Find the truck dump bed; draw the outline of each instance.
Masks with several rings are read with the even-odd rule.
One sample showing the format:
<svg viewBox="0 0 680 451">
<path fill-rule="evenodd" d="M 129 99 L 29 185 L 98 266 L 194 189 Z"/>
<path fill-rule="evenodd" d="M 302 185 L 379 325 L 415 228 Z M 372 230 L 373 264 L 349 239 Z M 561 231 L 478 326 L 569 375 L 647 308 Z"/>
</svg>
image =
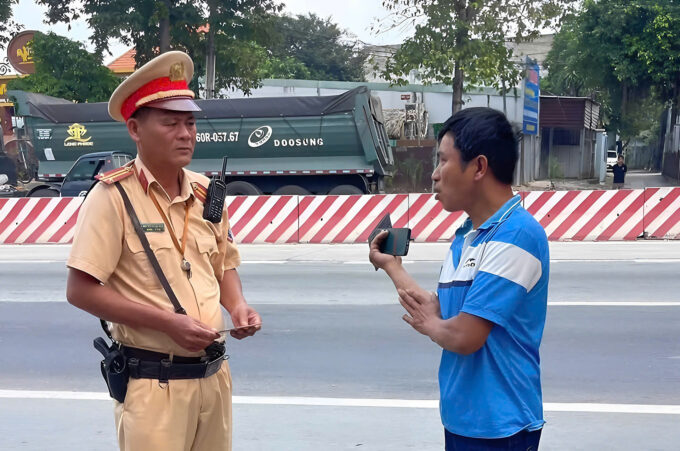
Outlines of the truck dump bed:
<svg viewBox="0 0 680 451">
<path fill-rule="evenodd" d="M 246 175 L 250 176 L 279 175 L 365 174 L 368 178 L 390 176 L 394 160 L 382 119 L 382 109 L 365 87 L 359 87 L 337 96 L 196 100 L 202 111 L 197 113 L 197 142 L 194 157 L 189 169 L 209 175 L 216 175 L 220 169 L 222 156 L 229 156 L 228 175 Z M 40 163 L 39 178 L 54 179 L 64 175 L 79 156 L 92 152 L 118 150 L 135 154 L 136 150 L 124 124 L 115 122 L 108 115 L 106 103 L 81 104 L 41 102 L 27 99 L 23 105 L 18 105 L 18 113 L 24 116 L 26 129 Z"/>
</svg>

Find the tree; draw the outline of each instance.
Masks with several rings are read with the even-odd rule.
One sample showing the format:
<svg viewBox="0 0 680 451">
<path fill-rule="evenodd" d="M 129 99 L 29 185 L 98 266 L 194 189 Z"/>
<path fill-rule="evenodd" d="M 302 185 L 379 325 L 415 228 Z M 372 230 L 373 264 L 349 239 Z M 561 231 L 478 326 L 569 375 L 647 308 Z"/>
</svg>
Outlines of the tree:
<svg viewBox="0 0 680 451">
<path fill-rule="evenodd" d="M 200 45 L 194 47 L 197 55 L 206 55 L 199 60 L 198 69 L 204 69 L 203 61 L 215 61 L 215 93 L 219 93 L 221 89 L 239 89 L 248 94 L 254 88 L 259 86 L 262 76 L 260 68 L 265 56 L 262 49 L 257 43 L 269 33 L 268 20 L 270 14 L 276 14 L 282 9 L 282 5 L 276 4 L 271 0 L 206 0 L 208 32 L 198 35 Z"/>
<path fill-rule="evenodd" d="M 89 26 L 93 31 L 90 39 L 98 54 L 109 53 L 109 40 L 118 39 L 125 44 L 135 46 L 138 66 L 143 64 L 158 54 L 170 50 L 170 41 L 185 41 L 187 32 L 194 31 L 203 23 L 198 3 L 190 2 L 173 2 L 169 0 L 87 0 L 83 1 L 37 0 L 36 2 L 47 7 L 47 22 L 53 24 L 62 22 L 70 25 L 72 21 L 85 17 Z"/>
<path fill-rule="evenodd" d="M 364 81 L 364 64 L 368 55 L 361 49 L 359 41 L 352 38 L 328 18 L 323 19 L 313 13 L 307 15 L 289 16 L 270 16 L 270 33 L 262 44 L 267 49 L 270 56 L 269 61 L 265 65 L 265 75 L 270 78 L 297 78 L 345 81 Z"/>
<path fill-rule="evenodd" d="M 674 119 L 680 107 L 680 8 L 675 0 L 653 2 L 657 4 L 645 5 L 626 5 L 630 14 L 646 17 L 642 33 L 627 37 L 626 42 L 632 54 L 637 56 L 637 60 L 646 71 L 646 75 L 651 79 L 654 93 L 660 100 L 669 102 L 675 112 Z"/>
<path fill-rule="evenodd" d="M 12 14 L 14 5 L 18 4 L 20 0 L 0 0 L 0 44 L 6 44 L 11 38 L 15 34 L 21 29 L 21 26 L 12 20 Z"/>
<path fill-rule="evenodd" d="M 52 33 L 45 34 L 36 33 L 31 43 L 35 66 L 35 73 L 25 77 L 12 80 L 8 83 L 8 89 L 13 89 L 34 92 L 81 102 L 93 102 L 108 101 L 109 97 L 120 81 L 109 69 L 102 65 L 101 59 L 97 56 L 86 51 L 82 44 Z"/>
<path fill-rule="evenodd" d="M 546 66 L 549 74 L 545 81 L 544 88 L 556 94 L 591 96 L 603 105 L 605 129 L 620 135 L 625 143 L 642 132 L 658 126 L 660 106 L 667 102 L 677 111 L 679 98 L 678 85 L 680 81 L 680 10 L 672 0 L 658 0 L 647 2 L 630 2 L 622 0 L 587 0 L 580 11 L 566 20 L 560 32 L 556 35 L 553 48 L 546 59 Z"/>
<path fill-rule="evenodd" d="M 388 60 L 382 75 L 396 84 L 406 84 L 411 70 L 419 70 L 425 83 L 440 82 L 453 87 L 452 112 L 456 112 L 462 108 L 465 82 L 471 85 L 488 85 L 501 89 L 513 86 L 520 80 L 524 67 L 513 62 L 513 52 L 505 45 L 509 38 L 518 43 L 536 38 L 541 28 L 553 26 L 568 12 L 573 0 L 476 0 L 383 0 L 383 6 L 392 14 L 379 25 L 378 31 L 409 26 L 414 27 L 414 35 L 405 41 L 392 57 Z"/>
<path fill-rule="evenodd" d="M 293 79 L 302 79 L 306 80 L 313 79 L 312 72 L 306 65 L 296 58 L 291 56 L 279 57 L 267 55 L 267 51 L 263 48 L 263 55 L 265 59 L 261 66 L 262 74 L 262 78 Z"/>
<path fill-rule="evenodd" d="M 184 50 L 193 57 L 197 75 L 204 73 L 207 54 L 215 54 L 216 91 L 225 88 L 238 88 L 247 92 L 259 83 L 257 58 L 262 55 L 260 47 L 254 44 L 258 35 L 263 32 L 264 21 L 263 17 L 270 13 L 279 11 L 281 7 L 272 0 L 207 0 L 199 1 L 141 0 L 36 0 L 48 8 L 47 19 L 48 23 L 70 22 L 81 17 L 87 17 L 87 21 L 93 32 L 91 39 L 98 54 L 109 53 L 109 43 L 111 39 L 117 39 L 128 45 L 134 45 L 136 52 L 136 62 L 139 67 L 161 52 L 171 49 Z M 193 89 L 199 87 L 195 78 Z"/>
</svg>

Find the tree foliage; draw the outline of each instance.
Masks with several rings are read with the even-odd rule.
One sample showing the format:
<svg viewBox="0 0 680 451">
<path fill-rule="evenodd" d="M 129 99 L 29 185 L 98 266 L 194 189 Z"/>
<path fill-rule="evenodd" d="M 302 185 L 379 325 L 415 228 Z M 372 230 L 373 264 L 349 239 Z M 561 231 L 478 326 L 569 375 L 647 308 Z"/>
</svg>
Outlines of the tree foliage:
<svg viewBox="0 0 680 451">
<path fill-rule="evenodd" d="M 79 43 L 52 33 L 45 34 L 36 33 L 31 43 L 35 67 L 35 73 L 25 77 L 12 80 L 8 82 L 8 89 L 29 91 L 81 102 L 91 102 L 108 101 L 109 97 L 120 81 L 110 70 L 103 66 L 100 58 L 84 49 L 83 45 Z"/>
<path fill-rule="evenodd" d="M 184 50 L 192 56 L 197 74 L 204 73 L 206 56 L 210 45 L 214 46 L 216 57 L 216 90 L 227 88 L 238 88 L 247 92 L 260 83 L 258 70 L 263 51 L 256 43 L 265 29 L 265 17 L 272 12 L 278 12 L 281 7 L 272 0 L 204 0 L 200 1 L 142 0 L 36 0 L 47 7 L 47 19 L 49 23 L 68 22 L 84 16 L 93 32 L 90 38 L 98 54 L 109 53 L 109 43 L 112 38 L 135 47 L 137 66 L 142 65 L 161 52 L 170 49 Z M 194 89 L 199 88 L 194 80 Z"/>
<path fill-rule="evenodd" d="M 292 17 L 278 15 L 283 5 L 273 0 L 208 0 L 194 1 L 146 0 L 36 0 L 47 7 L 47 19 L 49 23 L 66 22 L 85 17 L 92 31 L 91 40 L 98 54 L 108 52 L 111 38 L 135 47 L 137 66 L 143 64 L 161 52 L 170 48 L 184 50 L 192 56 L 196 74 L 205 74 L 208 55 L 215 54 L 215 91 L 239 89 L 247 93 L 260 84 L 262 78 L 291 78 L 363 81 L 363 65 L 365 58 L 356 41 L 352 42 L 336 24 L 314 15 Z M 199 78 L 195 77 L 192 88 L 200 92 Z"/>
<path fill-rule="evenodd" d="M 656 126 L 658 122 L 659 105 L 665 103 L 678 106 L 678 85 L 680 81 L 680 9 L 673 0 L 658 0 L 643 2 L 630 2 L 623 0 L 587 0 L 580 11 L 566 20 L 564 25 L 555 38 L 554 45 L 545 62 L 549 73 L 543 87 L 556 94 L 590 96 L 601 102 L 603 107 L 605 127 L 610 131 L 617 132 L 626 140 L 636 136 L 642 131 Z"/>
<path fill-rule="evenodd" d="M 6 44 L 11 38 L 15 34 L 21 29 L 21 25 L 17 24 L 12 18 L 13 7 L 19 3 L 19 0 L 0 0 L 0 44 Z"/>
<path fill-rule="evenodd" d="M 352 39 L 329 18 L 324 19 L 310 12 L 308 15 L 289 16 L 285 15 L 281 16 L 271 15 L 270 20 L 269 34 L 263 44 L 270 56 L 264 67 L 266 76 L 270 78 L 294 78 L 343 81 L 364 81 L 364 66 L 367 56 L 362 50 L 360 44 L 356 39 Z"/>
<path fill-rule="evenodd" d="M 452 111 L 456 113 L 462 106 L 462 97 L 465 81 L 470 85 L 489 85 L 500 89 L 517 84 L 523 73 L 523 66 L 515 61 L 513 53 L 506 44 L 509 38 L 517 43 L 537 38 L 540 29 L 554 26 L 569 9 L 572 0 L 408 0 L 383 0 L 383 6 L 391 12 L 391 16 L 380 24 L 379 31 L 400 27 L 414 27 L 413 37 L 407 39 L 387 62 L 382 76 L 397 84 L 406 84 L 411 70 L 418 69 L 425 83 L 438 82 L 453 86 L 453 100 Z"/>
</svg>

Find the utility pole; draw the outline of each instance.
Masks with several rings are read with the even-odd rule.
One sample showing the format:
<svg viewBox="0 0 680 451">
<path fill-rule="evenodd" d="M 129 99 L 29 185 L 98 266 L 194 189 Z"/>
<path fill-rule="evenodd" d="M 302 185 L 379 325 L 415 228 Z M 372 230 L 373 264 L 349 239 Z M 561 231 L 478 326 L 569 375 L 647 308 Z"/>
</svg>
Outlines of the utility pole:
<svg viewBox="0 0 680 451">
<path fill-rule="evenodd" d="M 214 37 L 214 28 L 209 26 L 206 62 L 206 99 L 213 99 L 215 96 L 215 62 L 216 58 L 215 54 Z"/>
<path fill-rule="evenodd" d="M 160 53 L 164 53 L 170 50 L 170 21 L 169 16 L 170 12 L 171 4 L 170 0 L 163 0 L 163 3 L 166 9 L 166 14 L 160 21 Z"/>
</svg>

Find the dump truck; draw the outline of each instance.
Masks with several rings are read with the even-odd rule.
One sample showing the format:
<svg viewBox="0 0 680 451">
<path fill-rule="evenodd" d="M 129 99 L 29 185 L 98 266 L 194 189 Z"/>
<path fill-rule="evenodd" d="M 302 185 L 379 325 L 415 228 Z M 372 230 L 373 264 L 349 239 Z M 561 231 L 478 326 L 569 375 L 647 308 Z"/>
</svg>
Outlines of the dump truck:
<svg viewBox="0 0 680 451">
<path fill-rule="evenodd" d="M 372 96 L 366 87 L 359 87 L 339 95 L 324 96 L 196 100 L 202 111 L 195 113 L 197 130 L 195 153 L 189 169 L 210 176 L 220 176 L 223 156 L 229 158 L 225 174 L 228 195 L 291 194 L 363 194 L 384 192 L 385 177 L 393 175 L 394 159 L 384 124 L 380 99 Z M 44 181 L 60 181 L 79 156 L 89 153 L 115 150 L 135 155 L 136 148 L 124 124 L 113 121 L 108 114 L 106 103 L 75 103 L 20 91 L 9 91 L 9 95 L 15 99 L 15 116 L 23 117 L 23 132 L 31 144 L 39 162 L 37 178 Z"/>
</svg>

